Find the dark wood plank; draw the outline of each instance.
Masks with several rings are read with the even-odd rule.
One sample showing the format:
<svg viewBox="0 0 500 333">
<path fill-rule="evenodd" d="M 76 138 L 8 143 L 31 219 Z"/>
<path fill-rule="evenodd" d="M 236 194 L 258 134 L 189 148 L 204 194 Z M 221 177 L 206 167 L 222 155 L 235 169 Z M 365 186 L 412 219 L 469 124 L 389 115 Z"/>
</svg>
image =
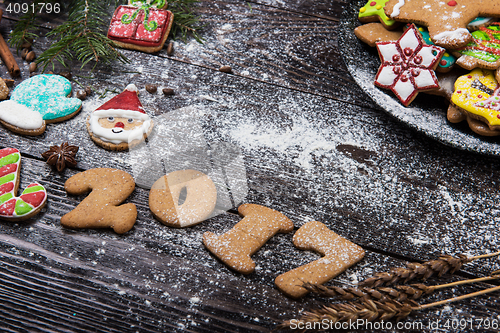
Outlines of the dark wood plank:
<svg viewBox="0 0 500 333">
<path fill-rule="evenodd" d="M 274 278 L 283 272 L 316 259 L 317 255 L 295 249 L 291 242 L 291 234 L 274 237 L 254 256 L 257 266 L 256 272 L 247 276 L 235 274 L 207 252 L 201 243 L 201 236 L 206 230 L 222 234 L 240 219 L 230 214 L 221 215 L 192 228 L 182 229 L 167 228 L 153 219 L 146 205 L 147 191 L 138 188 L 128 200 L 138 205 L 139 217 L 134 229 L 122 237 L 106 230 L 71 230 L 59 226 L 59 217 L 77 205 L 81 198 L 66 195 L 62 189 L 65 177 L 45 173 L 48 169 L 41 161 L 25 158 L 21 175 L 22 186 L 37 179 L 49 189 L 49 205 L 36 220 L 20 223 L 0 223 L 0 275 L 2 282 L 0 289 L 0 311 L 6 315 L 0 321 L 13 330 L 48 331 L 56 332 L 65 331 L 126 332 L 138 329 L 142 332 L 164 331 L 233 332 L 269 331 L 281 320 L 294 318 L 304 309 L 316 308 L 325 301 L 311 295 L 300 301 L 293 301 L 283 296 L 274 286 Z M 376 271 L 404 265 L 403 261 L 369 251 L 361 263 L 350 269 L 332 282 L 338 285 L 350 285 Z M 490 305 L 498 299 L 494 296 L 482 296 L 471 301 L 449 306 L 444 311 L 451 314 L 460 310 L 460 318 L 473 319 L 480 315 L 491 317 L 496 311 Z M 428 298 L 424 302 L 478 290 L 490 286 L 484 284 L 479 286 L 454 288 Z M 439 320 L 443 310 L 415 313 L 412 319 L 424 322 Z M 431 279 L 429 284 L 439 284 L 441 279 Z"/>
</svg>

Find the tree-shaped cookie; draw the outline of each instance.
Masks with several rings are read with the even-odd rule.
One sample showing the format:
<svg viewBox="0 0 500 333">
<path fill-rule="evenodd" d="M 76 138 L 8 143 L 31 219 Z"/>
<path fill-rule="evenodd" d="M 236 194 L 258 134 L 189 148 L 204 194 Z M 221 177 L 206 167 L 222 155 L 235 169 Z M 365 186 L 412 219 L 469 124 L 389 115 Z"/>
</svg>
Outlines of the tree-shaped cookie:
<svg viewBox="0 0 500 333">
<path fill-rule="evenodd" d="M 463 47 L 469 43 L 472 39 L 470 32 L 466 28 L 468 24 L 479 16 L 487 16 L 500 17 L 500 3 L 497 1 L 492 1 L 487 3 L 483 0 L 389 0 L 385 6 L 385 11 L 386 15 L 395 20 L 414 23 L 421 25 L 427 26 L 431 38 L 435 44 L 447 48 L 455 49 Z"/>
<path fill-rule="evenodd" d="M 395 28 L 400 25 L 395 21 L 391 19 L 385 14 L 384 9 L 385 3 L 389 0 L 369 0 L 364 6 L 360 8 L 358 15 L 358 19 L 362 22 L 366 23 L 379 21 L 386 29 L 390 30 Z"/>
<path fill-rule="evenodd" d="M 480 27 L 479 30 L 472 32 L 473 40 L 463 48 L 454 51 L 460 57 L 456 62 L 462 67 L 471 70 L 477 67 L 487 69 L 497 69 L 500 65 L 500 23 L 494 23 L 486 27 Z"/>
<path fill-rule="evenodd" d="M 24 220 L 30 218 L 38 213 L 42 209 L 46 202 L 47 198 L 47 194 L 45 188 L 41 185 L 37 183 L 32 183 L 22 192 L 21 196 L 16 197 L 19 186 L 19 180 L 21 156 L 19 150 L 12 148 L 5 148 L 0 150 L 0 218 L 8 220 Z"/>
</svg>

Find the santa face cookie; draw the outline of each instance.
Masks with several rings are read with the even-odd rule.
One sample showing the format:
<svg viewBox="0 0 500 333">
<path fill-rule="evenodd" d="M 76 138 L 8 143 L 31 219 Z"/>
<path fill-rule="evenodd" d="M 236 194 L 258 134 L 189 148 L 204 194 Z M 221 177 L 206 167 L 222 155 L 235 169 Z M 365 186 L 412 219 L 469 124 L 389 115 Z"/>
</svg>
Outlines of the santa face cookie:
<svg viewBox="0 0 500 333">
<path fill-rule="evenodd" d="M 114 97 L 93 112 L 89 117 L 87 121 L 87 128 L 93 141 L 105 149 L 120 151 L 126 150 L 131 147 L 143 141 L 151 132 L 153 128 L 153 123 L 149 116 L 146 114 L 137 94 L 138 94 L 136 86 L 131 84 L 120 94 Z"/>
</svg>

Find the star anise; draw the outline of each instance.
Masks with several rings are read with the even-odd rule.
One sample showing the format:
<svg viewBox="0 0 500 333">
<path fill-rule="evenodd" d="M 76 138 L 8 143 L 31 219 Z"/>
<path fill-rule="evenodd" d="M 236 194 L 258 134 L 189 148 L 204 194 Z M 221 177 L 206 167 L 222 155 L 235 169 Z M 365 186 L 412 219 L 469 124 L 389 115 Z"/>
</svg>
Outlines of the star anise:
<svg viewBox="0 0 500 333">
<path fill-rule="evenodd" d="M 79 149 L 79 147 L 73 145 L 69 145 L 67 141 L 58 146 L 51 146 L 49 150 L 41 154 L 47 160 L 47 164 L 54 166 L 58 172 L 63 171 L 66 166 L 75 167 L 77 163 L 75 156 Z"/>
</svg>

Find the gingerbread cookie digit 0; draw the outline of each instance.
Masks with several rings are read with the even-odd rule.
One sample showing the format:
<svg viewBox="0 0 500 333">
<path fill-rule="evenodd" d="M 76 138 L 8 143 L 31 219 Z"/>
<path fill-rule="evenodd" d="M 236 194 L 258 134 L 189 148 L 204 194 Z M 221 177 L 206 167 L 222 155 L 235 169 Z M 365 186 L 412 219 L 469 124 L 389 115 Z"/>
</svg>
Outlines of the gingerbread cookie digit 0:
<svg viewBox="0 0 500 333">
<path fill-rule="evenodd" d="M 31 218 L 39 212 L 45 205 L 47 198 L 47 194 L 45 188 L 41 185 L 37 183 L 30 184 L 22 193 L 20 197 L 15 196 L 18 190 L 20 169 L 21 156 L 19 150 L 12 148 L 0 149 L 0 218 L 7 220 L 23 220 Z"/>
<path fill-rule="evenodd" d="M 303 283 L 309 283 L 315 285 L 320 285 L 330 280 L 361 260 L 365 254 L 364 250 L 359 246 L 338 235 L 329 229 L 321 222 L 313 221 L 305 224 L 296 232 L 293 238 L 293 242 L 296 247 L 302 250 L 311 250 L 319 253 L 325 257 L 294 269 L 279 276 L 275 279 L 275 283 L 280 290 L 290 297 L 297 298 L 307 295 L 308 291 L 302 287 Z"/>
<path fill-rule="evenodd" d="M 218 236 L 210 232 L 205 232 L 203 236 L 203 243 L 207 248 L 212 253 L 227 265 L 236 271 L 243 274 L 249 274 L 253 272 L 255 268 L 255 263 L 250 257 L 259 249 L 273 236 L 277 233 L 287 233 L 293 230 L 293 224 L 288 218 L 278 211 L 262 206 L 254 204 L 243 204 L 238 208 L 238 212 L 245 217 L 230 230 L 222 235 Z"/>
<path fill-rule="evenodd" d="M 150 191 L 149 198 L 149 206 L 154 216 L 163 223 L 168 226 L 175 227 L 188 227 L 199 223 L 208 218 L 214 210 L 217 200 L 217 191 L 215 186 L 211 179 L 206 175 L 196 170 L 182 170 L 169 173 L 158 180 L 153 185 Z M 179 197 L 181 192 L 185 187 L 187 194 L 184 202 L 179 206 Z"/>
<path fill-rule="evenodd" d="M 135 205 L 131 203 L 120 205 L 133 191 L 135 187 L 135 183 L 133 177 L 125 171 L 108 168 L 98 168 L 85 171 L 77 174 L 68 179 L 65 184 L 65 188 L 68 193 L 75 195 L 81 195 L 92 191 L 75 209 L 61 217 L 61 224 L 66 227 L 73 228 L 111 228 L 117 233 L 122 234 L 130 230 L 135 223 L 137 215 L 137 210 Z"/>
</svg>

